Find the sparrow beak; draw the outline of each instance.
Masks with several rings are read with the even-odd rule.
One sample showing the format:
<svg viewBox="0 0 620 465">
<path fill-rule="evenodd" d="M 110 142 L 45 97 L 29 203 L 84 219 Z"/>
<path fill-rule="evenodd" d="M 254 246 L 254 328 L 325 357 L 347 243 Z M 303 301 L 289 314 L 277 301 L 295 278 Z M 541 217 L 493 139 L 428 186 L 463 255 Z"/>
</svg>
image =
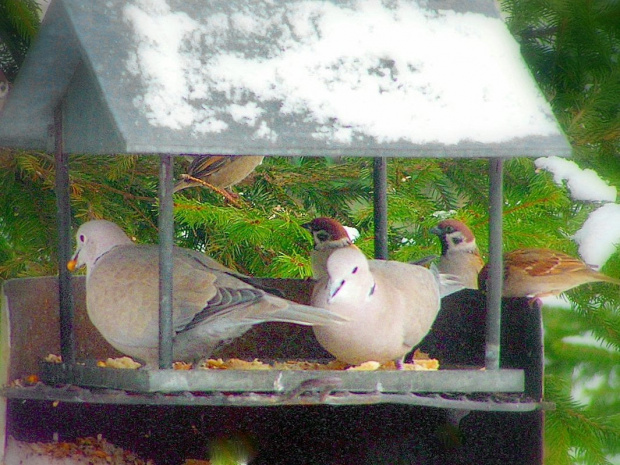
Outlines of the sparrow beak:
<svg viewBox="0 0 620 465">
<path fill-rule="evenodd" d="M 431 227 L 433 228 L 429 229 L 429 232 L 435 235 L 440 236 L 444 234 L 443 230 L 441 228 L 437 227 Z"/>
</svg>

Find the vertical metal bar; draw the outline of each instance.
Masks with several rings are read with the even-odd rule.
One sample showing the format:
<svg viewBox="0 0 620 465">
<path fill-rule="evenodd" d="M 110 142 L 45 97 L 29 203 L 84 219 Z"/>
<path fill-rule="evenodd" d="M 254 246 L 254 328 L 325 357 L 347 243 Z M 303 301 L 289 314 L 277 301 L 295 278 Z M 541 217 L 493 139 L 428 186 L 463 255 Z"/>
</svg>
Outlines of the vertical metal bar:
<svg viewBox="0 0 620 465">
<path fill-rule="evenodd" d="M 387 224 L 387 214 L 388 210 L 387 201 L 387 157 L 374 157 L 373 174 L 374 190 L 373 194 L 374 208 L 375 247 L 375 259 L 388 259 Z"/>
<path fill-rule="evenodd" d="M 502 245 L 503 195 L 503 160 L 499 158 L 489 159 L 489 219 L 490 223 L 489 236 L 489 279 L 487 283 L 487 306 L 485 363 L 486 369 L 499 369 L 500 349 L 501 311 L 502 297 L 503 275 Z"/>
<path fill-rule="evenodd" d="M 172 314 L 173 290 L 172 286 L 173 266 L 173 234 L 174 226 L 172 193 L 173 187 L 173 155 L 161 155 L 160 164 L 159 195 L 159 248 L 160 252 L 159 259 L 159 293 L 160 297 L 159 320 L 159 368 L 167 369 L 172 367 L 173 359 L 173 335 Z"/>
<path fill-rule="evenodd" d="M 62 117 L 61 104 L 54 111 L 55 164 L 56 168 L 55 188 L 57 207 L 58 248 L 59 286 L 60 349 L 63 362 L 67 364 L 75 364 L 74 306 L 71 279 L 71 275 L 66 266 L 71 257 L 72 252 L 71 245 L 71 225 L 70 194 L 68 156 L 64 151 Z"/>
</svg>

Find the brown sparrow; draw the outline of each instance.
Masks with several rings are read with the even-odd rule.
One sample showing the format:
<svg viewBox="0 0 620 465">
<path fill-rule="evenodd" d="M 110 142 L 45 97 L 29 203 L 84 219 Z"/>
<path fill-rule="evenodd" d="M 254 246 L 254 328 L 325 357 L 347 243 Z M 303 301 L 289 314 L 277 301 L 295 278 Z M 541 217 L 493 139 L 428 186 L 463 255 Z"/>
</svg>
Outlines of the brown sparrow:
<svg viewBox="0 0 620 465">
<path fill-rule="evenodd" d="M 430 229 L 430 232 L 438 236 L 441 243 L 441 254 L 437 266 L 440 272 L 457 276 L 465 288 L 478 289 L 478 274 L 485 264 L 480 254 L 474 236 L 470 229 L 463 223 L 454 219 L 448 219 L 441 222 L 435 227 Z"/>
<path fill-rule="evenodd" d="M 225 189 L 237 184 L 247 177 L 258 165 L 262 163 L 263 156 L 219 155 L 202 155 L 193 157 L 188 169 L 188 173 L 181 175 L 181 179 L 176 183 L 173 192 L 177 192 L 184 189 L 196 186 L 204 186 Z"/>
<path fill-rule="evenodd" d="M 309 222 L 301 225 L 312 234 L 315 246 L 310 256 L 313 274 L 313 278 L 317 280 L 326 275 L 326 263 L 329 256 L 334 249 L 351 246 L 357 248 L 352 242 L 345 228 L 339 222 L 334 219 L 325 217 L 318 217 Z"/>
<path fill-rule="evenodd" d="M 528 248 L 526 249 L 518 249 L 504 254 L 504 272 L 503 297 L 530 297 L 534 300 L 541 297 L 556 296 L 563 292 L 583 284 L 602 281 L 620 285 L 620 280 L 605 275 L 594 270 L 581 260 L 561 252 L 543 248 Z M 485 289 L 488 276 L 488 266 L 481 271 L 479 278 L 480 289 Z"/>
</svg>

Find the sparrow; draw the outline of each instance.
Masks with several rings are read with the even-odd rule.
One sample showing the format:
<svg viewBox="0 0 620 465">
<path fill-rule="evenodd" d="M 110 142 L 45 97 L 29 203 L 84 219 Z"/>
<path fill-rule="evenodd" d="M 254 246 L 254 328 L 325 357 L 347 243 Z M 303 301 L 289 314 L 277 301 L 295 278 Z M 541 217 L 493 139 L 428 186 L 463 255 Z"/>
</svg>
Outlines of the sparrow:
<svg viewBox="0 0 620 465">
<path fill-rule="evenodd" d="M 86 302 L 88 315 L 94 325 L 111 345 L 122 353 L 146 363 L 147 367 L 155 367 L 158 363 L 159 323 L 159 247 L 155 245 L 135 244 L 117 224 L 104 220 L 88 221 L 80 226 L 76 234 L 77 246 L 74 254 L 67 266 L 71 271 L 86 265 Z M 255 324 L 272 321 L 294 323 L 302 325 L 337 324 L 345 320 L 327 310 L 299 304 L 269 294 L 241 280 L 230 270 L 209 257 L 192 250 L 176 247 L 173 251 L 173 359 L 180 361 L 197 361 L 207 357 L 221 342 L 240 337 Z"/>
<path fill-rule="evenodd" d="M 427 334 L 439 310 L 441 297 L 460 289 L 462 285 L 454 286 L 453 277 L 439 274 L 436 269 L 428 269 L 421 266 L 386 260 L 368 260 L 361 250 L 352 244 L 344 227 L 334 219 L 321 217 L 303 225 L 313 234 L 315 245 L 312 255 L 314 277 L 316 282 L 310 304 L 327 309 L 347 320 L 338 326 L 330 324 L 312 328 L 317 341 L 328 351 L 340 361 L 351 364 L 358 364 L 368 361 L 386 362 L 395 361 L 398 368 L 402 368 L 403 359 Z"/>
<path fill-rule="evenodd" d="M 605 275 L 594 270 L 581 260 L 564 253 L 544 248 L 526 248 L 508 252 L 503 255 L 504 276 L 503 287 L 503 297 L 531 297 L 532 302 L 539 298 L 549 296 L 557 296 L 563 292 L 583 284 L 602 281 L 620 285 L 620 280 Z M 481 270 L 479 277 L 480 289 L 486 289 L 486 282 L 488 278 L 488 265 Z"/>
<path fill-rule="evenodd" d="M 326 265 L 327 259 L 333 250 L 344 247 L 355 247 L 343 225 L 334 219 L 326 217 L 318 217 L 309 222 L 300 225 L 312 234 L 314 243 L 314 248 L 310 254 L 312 271 L 314 279 L 318 280 L 326 275 Z"/>
<path fill-rule="evenodd" d="M 222 189 L 226 189 L 237 184 L 247 177 L 263 160 L 263 156 L 219 155 L 202 155 L 193 157 L 186 174 L 181 175 L 181 179 L 174 186 L 173 192 L 177 192 L 184 189 L 197 186 L 205 185 Z"/>
<path fill-rule="evenodd" d="M 310 255 L 313 274 L 313 279 L 318 280 L 326 275 L 326 265 L 327 259 L 334 249 L 345 247 L 349 247 L 358 248 L 353 244 L 345 227 L 335 219 L 327 217 L 318 217 L 309 222 L 300 225 L 312 234 L 314 243 L 314 247 Z M 464 288 L 460 280 L 457 276 L 443 273 L 439 273 L 441 277 L 440 281 L 442 297 Z M 414 265 L 419 265 L 428 268 L 429 256 L 423 259 L 408 263 Z M 382 260 L 370 260 L 370 267 L 373 267 L 375 262 L 382 262 Z M 433 271 L 438 271 L 436 267 Z"/>
<path fill-rule="evenodd" d="M 437 266 L 440 272 L 450 274 L 457 276 L 465 288 L 478 289 L 478 274 L 485 264 L 479 252 L 474 235 L 468 227 L 463 223 L 454 219 L 448 219 L 439 223 L 437 226 L 430 229 L 431 233 L 437 235 L 441 244 L 441 254 Z"/>
</svg>

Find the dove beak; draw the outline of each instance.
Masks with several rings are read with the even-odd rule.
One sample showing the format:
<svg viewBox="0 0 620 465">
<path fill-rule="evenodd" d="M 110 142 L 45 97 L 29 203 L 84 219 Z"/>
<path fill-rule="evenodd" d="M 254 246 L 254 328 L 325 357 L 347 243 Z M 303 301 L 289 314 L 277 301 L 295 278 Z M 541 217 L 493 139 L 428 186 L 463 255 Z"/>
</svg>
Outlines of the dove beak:
<svg viewBox="0 0 620 465">
<path fill-rule="evenodd" d="M 74 272 L 77 266 L 77 260 L 75 259 L 71 259 L 71 260 L 67 262 L 66 266 L 67 268 L 70 272 Z"/>
<path fill-rule="evenodd" d="M 67 263 L 66 266 L 68 270 L 68 271 L 73 272 L 78 268 L 79 268 L 78 261 L 79 249 L 78 249 Z"/>
<path fill-rule="evenodd" d="M 332 284 L 329 289 L 330 290 L 329 294 L 328 303 L 331 303 L 338 293 L 341 290 L 345 283 L 345 280 L 341 280 L 340 282 Z"/>
</svg>

